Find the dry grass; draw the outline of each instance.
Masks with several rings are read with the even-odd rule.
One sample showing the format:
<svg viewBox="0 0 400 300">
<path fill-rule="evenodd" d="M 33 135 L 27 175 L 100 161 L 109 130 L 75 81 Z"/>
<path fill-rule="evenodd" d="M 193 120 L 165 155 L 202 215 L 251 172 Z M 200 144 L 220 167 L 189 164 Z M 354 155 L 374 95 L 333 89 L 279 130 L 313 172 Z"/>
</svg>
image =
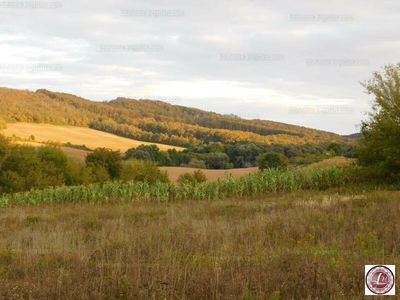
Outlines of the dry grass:
<svg viewBox="0 0 400 300">
<path fill-rule="evenodd" d="M 0 210 L 0 298 L 9 299 L 364 299 L 364 264 L 399 264 L 400 224 L 400 192 L 380 192 L 359 196 L 330 194 L 321 192 L 284 194 L 255 199 L 236 199 L 213 201 L 192 201 L 173 203 L 153 203 L 44 205 L 37 207 L 23 207 Z M 400 284 L 398 275 L 396 285 Z"/>
<path fill-rule="evenodd" d="M 310 168 L 312 168 L 314 170 L 318 170 L 324 168 L 333 166 L 338 167 L 344 167 L 349 165 L 355 162 L 357 160 L 340 156 L 335 157 L 326 159 L 323 160 L 323 161 L 311 164 L 305 167 Z"/>
<path fill-rule="evenodd" d="M 208 181 L 214 181 L 218 179 L 223 179 L 227 174 L 231 174 L 235 178 L 239 178 L 246 174 L 253 173 L 258 171 L 258 167 L 254 167 L 252 168 L 241 168 L 224 170 L 220 170 L 202 169 L 201 170 L 206 176 Z M 186 173 L 192 173 L 198 169 L 194 168 L 176 167 L 160 167 L 161 170 L 166 170 L 170 179 L 172 183 L 176 183 L 180 175 Z"/>
<path fill-rule="evenodd" d="M 61 148 L 65 154 L 69 155 L 68 156 L 76 158 L 82 161 L 84 161 L 86 157 L 86 155 L 90 152 L 88 151 L 82 150 L 74 148 L 66 147 L 61 147 Z"/>
<path fill-rule="evenodd" d="M 7 124 L 7 129 L 3 130 L 3 133 L 7 136 L 11 136 L 14 134 L 19 137 L 27 139 L 32 135 L 34 135 L 37 142 L 45 142 L 49 140 L 65 143 L 70 142 L 71 144 L 80 145 L 85 144 L 88 148 L 93 149 L 100 147 L 105 147 L 124 152 L 130 148 L 138 146 L 142 144 L 149 145 L 155 143 L 149 143 L 121 137 L 111 134 L 87 128 L 70 126 L 59 126 L 47 124 L 19 123 L 14 123 L 10 124 Z M 166 150 L 174 148 L 178 150 L 183 150 L 184 148 L 160 144 L 156 144 L 160 150 Z"/>
</svg>

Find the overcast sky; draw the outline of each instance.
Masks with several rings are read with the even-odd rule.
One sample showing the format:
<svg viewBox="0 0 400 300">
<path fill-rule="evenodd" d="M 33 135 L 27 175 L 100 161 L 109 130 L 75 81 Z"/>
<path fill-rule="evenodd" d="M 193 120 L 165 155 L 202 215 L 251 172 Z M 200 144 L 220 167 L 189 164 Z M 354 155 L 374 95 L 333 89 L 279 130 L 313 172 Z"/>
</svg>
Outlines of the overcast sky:
<svg viewBox="0 0 400 300">
<path fill-rule="evenodd" d="M 348 135 L 357 131 L 356 125 L 364 118 L 363 112 L 370 108 L 372 97 L 365 94 L 360 82 L 368 79 L 376 71 L 386 64 L 399 62 L 400 44 L 400 2 L 382 0 L 333 1 L 245 0 L 193 0 L 107 1 L 69 0 L 56 2 L 0 2 L 0 86 L 13 88 L 34 90 L 41 88 L 74 94 L 92 100 L 110 100 L 119 97 L 159 99 L 171 103 L 250 118 L 259 118 L 320 129 Z"/>
</svg>

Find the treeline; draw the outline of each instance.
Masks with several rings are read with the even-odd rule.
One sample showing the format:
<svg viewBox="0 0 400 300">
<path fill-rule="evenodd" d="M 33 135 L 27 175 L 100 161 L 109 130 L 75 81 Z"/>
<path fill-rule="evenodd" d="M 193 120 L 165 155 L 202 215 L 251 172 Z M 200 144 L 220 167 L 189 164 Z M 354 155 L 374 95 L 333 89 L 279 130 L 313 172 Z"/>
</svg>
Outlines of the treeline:
<svg viewBox="0 0 400 300">
<path fill-rule="evenodd" d="M 88 185 L 94 183 L 103 183 L 114 180 L 118 180 L 123 182 L 134 181 L 153 183 L 157 181 L 166 182 L 170 182 L 167 173 L 160 171 L 156 164 L 149 162 L 127 160 L 123 161 L 121 152 L 103 148 L 99 148 L 87 155 L 85 162 L 69 157 L 60 149 L 59 145 L 51 144 L 36 148 L 28 145 L 11 143 L 9 139 L 0 134 L 0 194 L 34 190 L 66 185 L 67 186 Z"/>
<path fill-rule="evenodd" d="M 237 143 L 233 144 L 211 143 L 210 144 L 190 147 L 182 151 L 177 151 L 173 148 L 166 151 L 160 151 L 156 145 L 143 145 L 127 150 L 124 156 L 125 159 L 134 159 L 154 162 L 161 166 L 178 166 L 207 169 L 219 169 L 240 168 L 253 167 L 257 166 L 257 159 L 261 154 L 273 152 L 281 154 L 288 158 L 291 165 L 304 165 L 320 161 L 328 157 L 339 155 L 344 156 L 349 158 L 354 157 L 354 149 L 351 145 L 345 144 L 332 143 L 323 145 L 295 145 L 291 144 L 287 145 L 270 145 L 262 143 Z"/>
<path fill-rule="evenodd" d="M 34 92 L 10 89 L 0 87 L 0 115 L 4 119 L 0 121 L 0 126 L 6 122 L 21 122 L 44 123 L 88 127 L 126 137 L 143 141 L 186 147 L 208 143 L 220 142 L 224 144 L 243 142 L 253 142 L 271 144 L 321 144 L 333 142 L 341 143 L 351 141 L 336 134 L 282 123 L 263 120 L 246 120 L 233 115 L 223 115 L 198 109 L 174 105 L 158 101 L 120 98 L 111 101 L 97 102 L 87 100 L 73 95 L 42 90 Z"/>
<path fill-rule="evenodd" d="M 173 149 L 162 151 L 155 145 L 142 145 L 136 148 L 131 148 L 123 155 L 118 151 L 105 148 L 98 148 L 87 155 L 84 162 L 66 155 L 57 144 L 49 144 L 37 148 L 28 145 L 11 143 L 9 139 L 0 135 L 0 193 L 11 193 L 66 185 L 67 186 L 88 185 L 94 183 L 103 183 L 116 180 L 124 182 L 135 181 L 154 183 L 158 181 L 169 182 L 168 174 L 159 170 L 158 166 L 185 166 L 194 168 L 225 169 L 257 166 L 257 162 L 262 154 L 274 152 L 279 153 L 287 157 L 291 164 L 306 164 L 322 160 L 328 152 L 331 156 L 338 155 L 352 156 L 351 150 L 347 145 L 331 144 L 325 147 L 306 145 L 301 146 L 289 145 L 271 145 L 250 143 L 244 144 L 225 145 L 218 143 L 189 148 L 183 151 L 177 151 Z"/>
</svg>

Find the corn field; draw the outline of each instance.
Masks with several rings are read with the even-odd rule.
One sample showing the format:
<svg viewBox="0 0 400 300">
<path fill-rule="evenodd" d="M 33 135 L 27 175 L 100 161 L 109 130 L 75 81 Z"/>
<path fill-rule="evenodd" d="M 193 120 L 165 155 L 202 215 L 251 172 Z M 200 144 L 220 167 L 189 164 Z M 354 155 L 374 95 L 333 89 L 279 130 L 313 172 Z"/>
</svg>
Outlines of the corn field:
<svg viewBox="0 0 400 300">
<path fill-rule="evenodd" d="M 120 201 L 125 202 L 164 202 L 188 200 L 212 200 L 248 196 L 258 196 L 269 193 L 290 192 L 305 190 L 317 190 L 335 187 L 343 187 L 357 182 L 361 168 L 357 166 L 342 168 L 333 166 L 317 170 L 305 169 L 287 170 L 269 169 L 259 172 L 246 175 L 240 178 L 229 176 L 222 180 L 201 183 L 194 186 L 190 184 L 175 185 L 170 183 L 157 182 L 153 185 L 146 182 L 134 182 L 122 183 L 118 181 L 97 185 L 70 187 L 66 186 L 12 194 L 4 194 L 0 196 L 0 207 L 9 207 L 25 205 L 39 205 L 45 203 L 71 203 L 76 202 L 107 203 Z"/>
</svg>

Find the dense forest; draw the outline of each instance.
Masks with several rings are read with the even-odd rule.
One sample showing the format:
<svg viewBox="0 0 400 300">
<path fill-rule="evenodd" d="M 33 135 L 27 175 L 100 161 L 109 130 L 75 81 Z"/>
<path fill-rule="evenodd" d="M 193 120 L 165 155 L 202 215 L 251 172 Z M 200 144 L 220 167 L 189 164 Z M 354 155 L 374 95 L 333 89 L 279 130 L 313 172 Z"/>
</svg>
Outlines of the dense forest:
<svg viewBox="0 0 400 300">
<path fill-rule="evenodd" d="M 248 142 L 271 144 L 310 144 L 319 145 L 329 143 L 347 143 L 352 140 L 336 134 L 318 130 L 276 122 L 263 120 L 250 120 L 242 119 L 234 115 L 223 115 L 198 109 L 169 104 L 160 101 L 119 98 L 109 101 L 97 102 L 88 100 L 69 94 L 54 92 L 42 89 L 35 92 L 5 88 L 0 88 L 0 113 L 2 126 L 7 123 L 14 122 L 43 123 L 87 127 L 138 140 L 186 147 L 219 142 L 225 144 Z"/>
</svg>

